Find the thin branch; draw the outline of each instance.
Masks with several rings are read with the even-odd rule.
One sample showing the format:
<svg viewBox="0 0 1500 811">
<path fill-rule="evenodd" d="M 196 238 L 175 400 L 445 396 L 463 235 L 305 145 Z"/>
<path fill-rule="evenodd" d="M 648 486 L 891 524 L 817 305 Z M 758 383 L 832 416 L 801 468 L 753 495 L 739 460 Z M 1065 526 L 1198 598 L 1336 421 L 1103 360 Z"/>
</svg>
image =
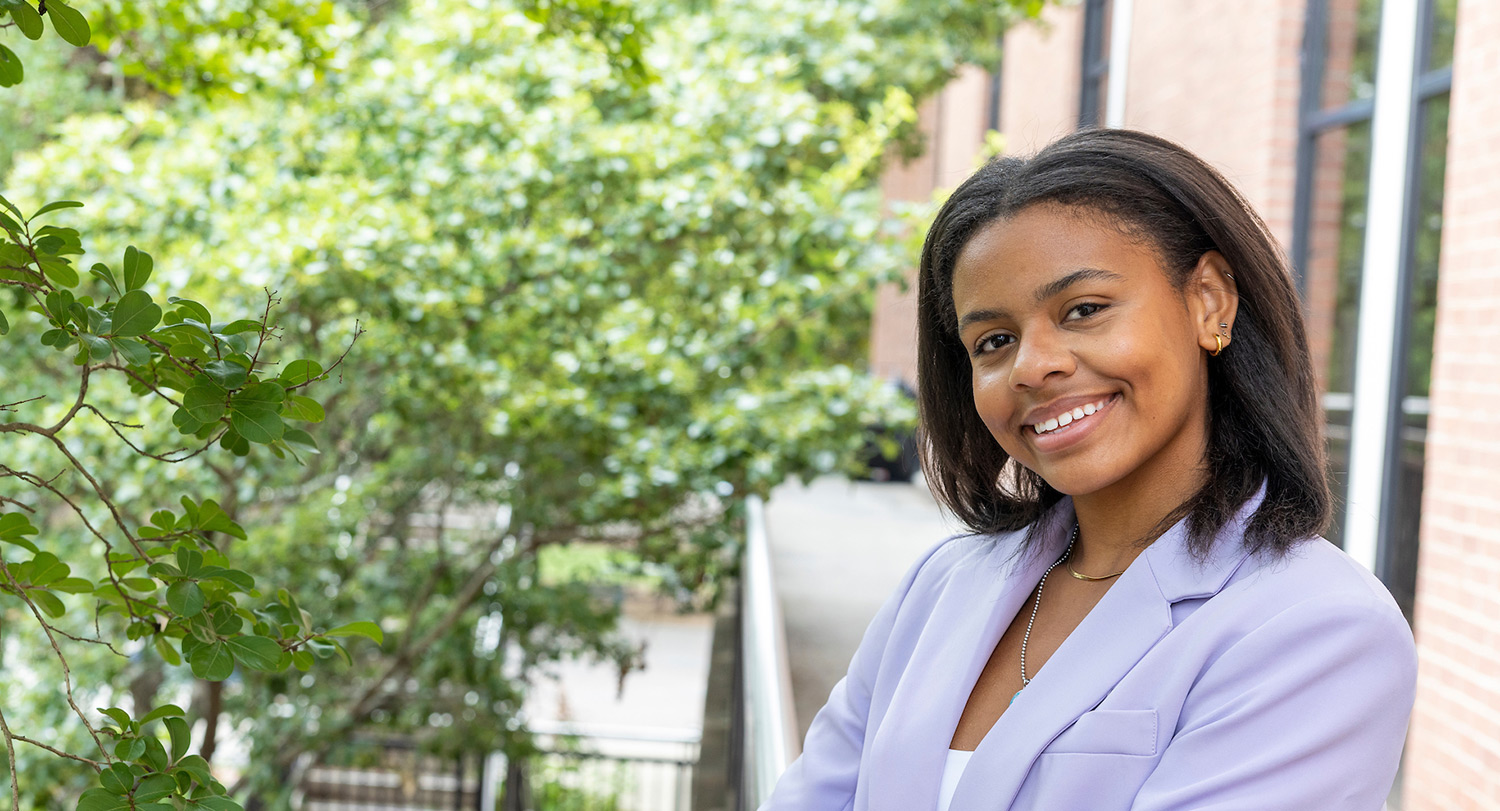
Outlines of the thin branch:
<svg viewBox="0 0 1500 811">
<path fill-rule="evenodd" d="M 13 811 L 20 811 L 19 780 L 16 761 L 14 743 L 15 737 L 9 728 L 4 717 L 3 711 L 0 711 L 0 733 L 4 734 L 8 758 L 7 762 L 9 769 L 12 791 Z"/>
<path fill-rule="evenodd" d="M 103 768 L 109 764 L 105 762 L 97 761 L 69 753 L 21 735 L 11 733 L 10 738 L 37 747 L 60 757 L 91 765 L 97 769 Z"/>
<path fill-rule="evenodd" d="M 38 396 L 19 401 L 4 404 L 0 404 L 0 411 L 16 411 L 15 407 L 29 403 L 39 401 L 45 399 L 46 395 L 38 395 Z"/>
<path fill-rule="evenodd" d="M 74 697 L 70 667 L 58 644 L 50 626 L 41 615 L 35 604 L 26 594 L 4 563 L 3 556 L 0 556 L 0 573 L 25 603 L 42 628 L 63 670 L 65 695 L 69 705 L 91 736 L 102 754 L 109 758 L 103 743 L 99 738 L 98 733 L 78 706 Z M 14 737 L 7 731 L 8 739 Z"/>
</svg>

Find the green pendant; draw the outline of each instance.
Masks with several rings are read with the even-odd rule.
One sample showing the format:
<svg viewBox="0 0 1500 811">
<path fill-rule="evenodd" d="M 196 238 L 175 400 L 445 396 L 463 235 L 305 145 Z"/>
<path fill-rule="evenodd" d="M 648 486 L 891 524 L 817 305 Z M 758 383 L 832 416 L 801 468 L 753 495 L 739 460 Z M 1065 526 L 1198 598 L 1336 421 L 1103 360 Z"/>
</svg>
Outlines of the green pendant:
<svg viewBox="0 0 1500 811">
<path fill-rule="evenodd" d="M 1013 695 L 1009 703 L 1013 704 L 1016 699 L 1020 694 L 1022 690 L 1017 690 Z"/>
</svg>

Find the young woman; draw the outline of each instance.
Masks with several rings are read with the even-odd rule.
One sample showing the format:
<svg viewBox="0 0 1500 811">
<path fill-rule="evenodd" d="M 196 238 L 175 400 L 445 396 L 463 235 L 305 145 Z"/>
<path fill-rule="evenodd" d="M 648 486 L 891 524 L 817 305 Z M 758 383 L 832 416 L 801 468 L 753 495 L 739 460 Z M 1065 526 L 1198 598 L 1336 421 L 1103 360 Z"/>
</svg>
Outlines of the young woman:
<svg viewBox="0 0 1500 811">
<path fill-rule="evenodd" d="M 763 809 L 784 811 L 995 811 L 1380 810 L 1393 781 L 1414 696 L 1416 665 L 1411 630 L 1380 581 L 1318 535 L 1331 513 L 1319 412 L 1299 300 L 1286 264 L 1261 220 L 1219 173 L 1172 142 L 1125 130 L 1092 130 L 1064 137 L 1030 159 L 997 158 L 964 183 L 943 206 L 926 240 L 919 276 L 919 391 L 928 482 L 942 503 L 974 531 L 939 543 L 918 561 L 875 618 L 851 664 L 808 731 L 805 747 Z"/>
</svg>

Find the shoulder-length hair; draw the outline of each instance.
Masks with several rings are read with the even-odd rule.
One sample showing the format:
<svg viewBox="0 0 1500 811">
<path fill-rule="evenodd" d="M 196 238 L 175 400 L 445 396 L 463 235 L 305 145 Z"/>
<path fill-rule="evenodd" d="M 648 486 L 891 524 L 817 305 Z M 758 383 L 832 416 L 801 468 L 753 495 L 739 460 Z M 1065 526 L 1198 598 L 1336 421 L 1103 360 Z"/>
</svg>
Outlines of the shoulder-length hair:
<svg viewBox="0 0 1500 811">
<path fill-rule="evenodd" d="M 923 470 L 936 496 L 957 518 L 977 533 L 1009 532 L 1033 525 L 1063 496 L 1036 473 L 1011 460 L 978 417 L 973 399 L 970 359 L 958 334 L 952 291 L 954 265 L 965 246 L 983 228 L 1037 204 L 1061 205 L 1099 216 L 1129 237 L 1155 248 L 1176 289 L 1182 290 L 1199 259 L 1208 251 L 1219 251 L 1231 269 L 1239 296 L 1232 343 L 1208 363 L 1208 441 L 1205 484 L 1163 520 L 1144 543 L 1186 517 L 1191 551 L 1206 556 L 1216 535 L 1265 482 L 1264 498 L 1245 527 L 1245 546 L 1281 554 L 1300 541 L 1320 533 L 1329 520 L 1331 506 L 1319 409 L 1301 306 L 1287 262 L 1261 219 L 1223 176 L 1181 146 L 1152 135 L 1119 129 L 1094 129 L 1062 137 L 1030 158 L 1002 157 L 990 161 L 950 195 L 931 226 L 921 255 L 918 309 L 918 392 Z"/>
</svg>

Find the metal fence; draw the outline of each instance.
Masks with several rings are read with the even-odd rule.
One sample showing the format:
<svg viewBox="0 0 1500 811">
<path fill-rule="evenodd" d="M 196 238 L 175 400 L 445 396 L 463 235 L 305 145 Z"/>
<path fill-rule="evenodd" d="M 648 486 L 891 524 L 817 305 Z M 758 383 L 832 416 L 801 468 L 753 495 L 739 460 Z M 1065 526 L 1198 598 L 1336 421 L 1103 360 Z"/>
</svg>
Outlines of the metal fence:
<svg viewBox="0 0 1500 811">
<path fill-rule="evenodd" d="M 425 754 L 408 740 L 353 740 L 303 772 L 295 804 L 302 811 L 620 811 L 689 811 L 692 774 L 698 758 L 699 738 L 697 731 L 673 732 L 559 725 L 535 729 L 540 751 L 523 762 L 508 763 L 502 755 L 478 753 L 446 758 Z"/>
</svg>

